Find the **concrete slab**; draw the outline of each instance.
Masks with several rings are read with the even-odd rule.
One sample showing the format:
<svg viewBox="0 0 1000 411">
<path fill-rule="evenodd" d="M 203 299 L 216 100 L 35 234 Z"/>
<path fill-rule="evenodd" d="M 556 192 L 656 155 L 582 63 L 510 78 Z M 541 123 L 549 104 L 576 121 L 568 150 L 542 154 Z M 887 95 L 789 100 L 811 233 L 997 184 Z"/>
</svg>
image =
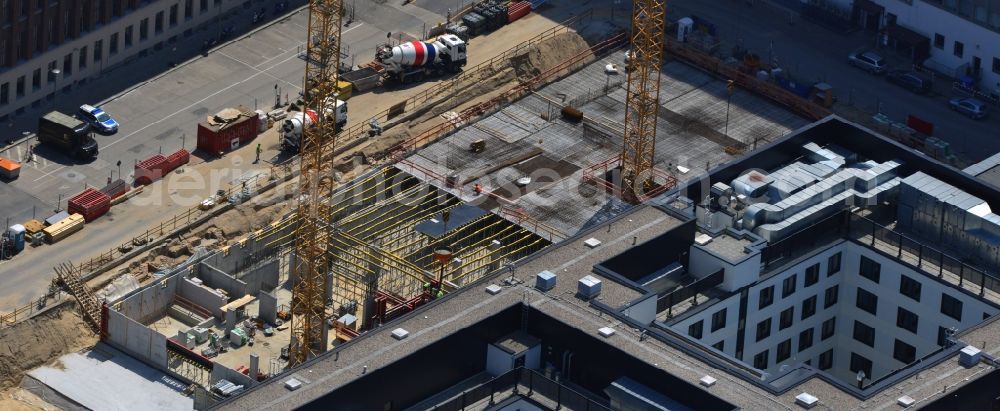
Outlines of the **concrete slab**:
<svg viewBox="0 0 1000 411">
<path fill-rule="evenodd" d="M 83 354 L 76 353 L 68 354 L 60 358 L 57 366 L 43 367 L 30 371 L 28 375 L 69 399 L 90 409 L 145 409 L 168 410 L 190 410 L 193 406 L 193 399 L 182 394 L 182 390 L 186 387 L 184 383 L 146 365 L 107 345 L 100 345 L 93 350 Z"/>
</svg>

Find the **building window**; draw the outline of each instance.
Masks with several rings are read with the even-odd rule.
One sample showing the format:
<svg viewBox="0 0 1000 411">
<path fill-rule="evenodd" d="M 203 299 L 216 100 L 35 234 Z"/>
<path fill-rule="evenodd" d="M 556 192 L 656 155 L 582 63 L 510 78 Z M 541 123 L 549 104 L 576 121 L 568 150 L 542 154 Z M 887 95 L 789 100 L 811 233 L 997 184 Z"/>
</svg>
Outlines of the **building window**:
<svg viewBox="0 0 1000 411">
<path fill-rule="evenodd" d="M 899 292 L 904 295 L 918 302 L 920 301 L 921 287 L 922 286 L 920 282 L 901 274 L 900 281 Z"/>
<path fill-rule="evenodd" d="M 170 7 L 169 12 L 169 20 L 168 22 L 170 27 L 173 27 L 177 25 L 178 21 L 178 11 L 179 5 L 175 4 Z"/>
<path fill-rule="evenodd" d="M 804 287 L 808 287 L 818 282 L 820 267 L 819 262 L 806 269 L 805 274 L 804 283 Z"/>
<path fill-rule="evenodd" d="M 191 19 L 193 16 L 193 0 L 186 0 L 185 5 L 185 19 Z"/>
<path fill-rule="evenodd" d="M 908 344 L 896 338 L 894 345 L 893 354 L 893 358 L 905 364 L 909 364 L 915 361 L 916 350 L 914 346 Z"/>
<path fill-rule="evenodd" d="M 756 341 L 758 342 L 766 338 L 770 335 L 771 327 L 771 319 L 769 318 L 758 323 L 756 329 Z"/>
<path fill-rule="evenodd" d="M 720 351 L 720 352 L 724 351 L 725 340 L 721 340 L 715 344 L 712 345 L 712 347 Z"/>
<path fill-rule="evenodd" d="M 73 62 L 73 56 L 72 54 L 68 54 L 64 56 L 63 63 L 63 72 L 68 76 L 72 74 Z"/>
<path fill-rule="evenodd" d="M 938 326 L 937 345 L 940 346 L 945 346 L 947 342 L 948 330 L 947 328 Z"/>
<path fill-rule="evenodd" d="M 791 339 L 786 339 L 786 340 L 778 344 L 776 352 L 776 364 L 782 362 L 786 360 L 790 357 L 791 351 Z"/>
<path fill-rule="evenodd" d="M 853 336 L 855 340 L 865 344 L 871 347 L 874 347 L 875 337 L 875 329 L 864 324 L 859 321 L 854 321 Z"/>
<path fill-rule="evenodd" d="M 19 76 L 16 82 L 16 97 L 21 98 L 19 97 L 24 97 L 25 93 L 25 76 Z"/>
<path fill-rule="evenodd" d="M 109 40 L 109 55 L 114 55 L 118 53 L 118 47 L 119 33 L 115 32 L 117 33 L 112 33 Z"/>
<path fill-rule="evenodd" d="M 880 265 L 872 260 L 864 256 L 860 256 L 860 263 L 859 274 L 863 277 L 868 279 L 876 283 L 879 283 L 880 275 Z"/>
<path fill-rule="evenodd" d="M 148 18 L 145 18 L 140 21 L 139 36 L 139 42 L 147 40 L 148 36 Z"/>
<path fill-rule="evenodd" d="M 786 298 L 794 292 L 796 288 L 797 274 L 793 274 L 793 275 L 787 278 L 783 281 L 782 294 L 782 298 Z"/>
<path fill-rule="evenodd" d="M 94 44 L 94 52 L 93 56 L 94 58 L 94 62 L 101 62 L 103 58 L 103 40 L 97 40 Z"/>
<path fill-rule="evenodd" d="M 127 48 L 131 47 L 133 43 L 133 25 L 130 25 L 125 28 L 124 33 L 124 47 Z"/>
<path fill-rule="evenodd" d="M 122 0 L 114 0 L 112 4 L 112 13 L 113 17 L 121 17 L 122 15 Z"/>
<path fill-rule="evenodd" d="M 791 326 L 793 322 L 794 318 L 794 307 L 789 307 L 788 309 L 784 310 L 780 313 L 779 330 L 783 330 Z"/>
<path fill-rule="evenodd" d="M 41 88 L 41 69 L 39 68 L 34 70 L 32 80 L 32 86 L 33 90 L 37 90 Z"/>
<path fill-rule="evenodd" d="M 957 57 L 962 58 L 964 53 L 964 44 L 960 42 L 956 41 L 954 43 L 953 54 Z"/>
<path fill-rule="evenodd" d="M 754 368 L 762 370 L 766 369 L 768 364 L 768 358 L 769 350 L 764 350 L 766 351 L 761 352 L 754 356 L 753 365 L 754 363 Z"/>
<path fill-rule="evenodd" d="M 199 8 L 201 12 L 205 12 L 208 8 L 208 0 L 200 0 L 200 4 Z"/>
<path fill-rule="evenodd" d="M 154 28 L 155 32 L 153 33 L 158 34 L 162 33 L 163 29 L 164 12 L 162 11 L 156 13 L 155 17 Z"/>
<path fill-rule="evenodd" d="M 835 334 L 835 323 L 836 317 L 827 320 L 822 323 L 821 328 L 821 342 L 831 337 Z"/>
<path fill-rule="evenodd" d="M 819 370 L 826 370 L 832 368 L 833 360 L 833 350 L 831 349 L 822 353 L 819 358 Z"/>
<path fill-rule="evenodd" d="M 759 292 L 759 301 L 758 308 L 759 310 L 767 307 L 773 303 L 774 289 L 773 285 L 761 289 Z"/>
<path fill-rule="evenodd" d="M 703 332 L 703 320 L 700 320 L 695 323 L 691 324 L 688 329 L 688 335 L 696 339 L 701 339 Z"/>
<path fill-rule="evenodd" d="M 918 316 L 912 312 L 909 311 L 899 306 L 897 313 L 897 326 L 904 329 L 916 334 L 918 329 Z"/>
<path fill-rule="evenodd" d="M 813 328 L 809 328 L 802 331 L 799 335 L 798 351 L 801 352 L 811 347 L 813 343 Z"/>
<path fill-rule="evenodd" d="M 4 82 L 0 87 L 0 105 L 5 105 L 9 104 L 9 82 Z"/>
<path fill-rule="evenodd" d="M 996 73 L 1000 74 L 1000 58 L 993 57 L 992 62 L 992 70 L 995 74 Z"/>
<path fill-rule="evenodd" d="M 835 285 L 825 290 L 824 309 L 829 308 L 834 305 L 838 302 L 839 290 L 839 285 Z"/>
<path fill-rule="evenodd" d="M 945 45 L 945 36 L 941 34 L 937 33 L 935 33 L 934 38 L 934 47 L 943 50 Z"/>
<path fill-rule="evenodd" d="M 5 66 L 6 64 L 6 59 L 7 41 L 2 39 L 0 39 L 0 67 Z"/>
<path fill-rule="evenodd" d="M 727 309 L 723 309 L 713 314 L 712 319 L 712 327 L 711 331 L 714 332 L 725 327 L 726 323 Z"/>
<path fill-rule="evenodd" d="M 872 377 L 871 371 L 872 367 L 872 362 L 866 358 L 862 356 L 852 352 L 851 356 L 850 369 L 851 372 L 864 372 L 865 378 L 871 379 Z"/>
<path fill-rule="evenodd" d="M 856 306 L 861 309 L 873 315 L 877 315 L 877 304 L 878 300 L 877 296 L 863 289 L 859 288 L 857 290 L 857 297 Z"/>
<path fill-rule="evenodd" d="M 815 314 L 816 310 L 817 300 L 817 296 L 812 296 L 803 301 L 801 315 L 801 319 L 804 320 L 810 317 Z"/>
<path fill-rule="evenodd" d="M 78 65 L 81 70 L 82 70 L 87 67 L 87 63 L 88 51 L 86 46 L 80 48 L 79 52 Z"/>
<path fill-rule="evenodd" d="M 963 305 L 961 301 L 957 299 L 946 294 L 942 294 L 941 308 L 940 312 L 960 322 L 962 318 L 962 307 Z"/>
</svg>

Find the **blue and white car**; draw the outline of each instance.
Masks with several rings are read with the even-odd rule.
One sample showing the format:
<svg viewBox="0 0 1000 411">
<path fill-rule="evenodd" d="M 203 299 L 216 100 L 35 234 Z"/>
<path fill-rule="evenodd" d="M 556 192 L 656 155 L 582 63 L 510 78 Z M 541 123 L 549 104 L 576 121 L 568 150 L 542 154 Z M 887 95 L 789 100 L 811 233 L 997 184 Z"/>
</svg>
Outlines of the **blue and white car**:
<svg viewBox="0 0 1000 411">
<path fill-rule="evenodd" d="M 102 110 L 101 108 L 88 105 L 81 105 L 78 115 L 81 119 L 89 123 L 99 131 L 106 134 L 112 134 L 118 131 L 119 124 L 109 115 Z"/>
</svg>

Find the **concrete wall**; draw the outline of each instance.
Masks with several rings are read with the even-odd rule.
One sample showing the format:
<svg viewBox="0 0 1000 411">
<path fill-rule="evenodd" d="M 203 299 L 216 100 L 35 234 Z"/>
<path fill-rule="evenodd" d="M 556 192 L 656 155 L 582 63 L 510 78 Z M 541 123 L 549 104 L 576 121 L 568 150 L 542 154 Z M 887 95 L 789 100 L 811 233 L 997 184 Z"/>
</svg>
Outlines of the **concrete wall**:
<svg viewBox="0 0 1000 411">
<path fill-rule="evenodd" d="M 209 264 L 202 262 L 198 267 L 198 277 L 203 281 L 205 286 L 214 289 L 221 289 L 227 292 L 229 298 L 238 298 L 248 294 L 247 288 L 247 284 L 234 278 L 227 273 Z"/>
<path fill-rule="evenodd" d="M 189 279 L 179 276 L 177 277 L 184 279 L 179 282 L 178 295 L 208 310 L 217 318 L 222 319 L 224 314 L 220 308 L 228 302 L 225 297 L 212 289 L 201 285 L 196 284 Z"/>
<path fill-rule="evenodd" d="M 166 309 L 172 302 L 177 291 L 181 276 L 168 276 L 124 299 L 121 303 L 119 311 L 130 318 L 147 325 L 166 313 Z"/>
<path fill-rule="evenodd" d="M 238 385 L 244 385 L 245 389 L 257 384 L 256 380 L 252 380 L 247 376 L 242 374 L 219 363 L 213 363 L 210 379 L 210 385 L 213 385 L 220 380 L 224 379 Z M 245 365 L 249 367 L 249 354 L 246 359 Z"/>
<path fill-rule="evenodd" d="M 112 309 L 108 309 L 108 337 L 106 342 L 125 351 L 135 358 L 161 369 L 167 369 L 166 337 L 144 325 L 139 323 Z"/>
<path fill-rule="evenodd" d="M 239 280 L 246 284 L 245 294 L 256 294 L 261 291 L 271 291 L 278 286 L 279 272 L 279 265 L 280 261 L 277 259 L 271 259 L 258 266 L 249 269 L 237 275 Z"/>
<path fill-rule="evenodd" d="M 275 324 L 277 317 L 277 297 L 270 293 L 264 291 L 258 292 L 258 317 L 271 324 Z"/>
<path fill-rule="evenodd" d="M 654 292 L 644 299 L 636 302 L 623 310 L 623 313 L 633 319 L 643 324 L 648 325 L 655 321 L 657 312 L 657 297 Z"/>
</svg>

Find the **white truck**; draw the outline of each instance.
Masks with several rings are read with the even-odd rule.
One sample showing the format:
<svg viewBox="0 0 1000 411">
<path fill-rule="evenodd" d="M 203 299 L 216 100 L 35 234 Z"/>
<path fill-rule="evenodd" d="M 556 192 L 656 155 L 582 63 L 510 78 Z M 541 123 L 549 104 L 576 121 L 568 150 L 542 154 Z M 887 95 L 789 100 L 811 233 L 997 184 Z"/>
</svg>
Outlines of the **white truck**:
<svg viewBox="0 0 1000 411">
<path fill-rule="evenodd" d="M 413 81 L 419 81 L 426 77 L 458 72 L 467 63 L 466 43 L 456 35 L 446 34 L 439 37 L 432 42 L 420 41 L 411 41 L 402 43 L 396 46 L 384 45 L 376 49 L 376 61 L 384 67 L 383 79 L 401 84 Z"/>
<path fill-rule="evenodd" d="M 300 150 L 300 143 L 303 129 L 313 127 L 319 119 L 318 114 L 313 110 L 307 110 L 303 112 L 293 112 L 283 123 L 279 131 L 282 150 L 291 153 L 298 153 Z M 324 111 L 327 119 L 334 115 L 334 110 L 336 110 L 336 126 L 335 130 L 339 132 L 346 125 L 347 119 L 347 103 L 341 100 L 327 97 Z"/>
</svg>

